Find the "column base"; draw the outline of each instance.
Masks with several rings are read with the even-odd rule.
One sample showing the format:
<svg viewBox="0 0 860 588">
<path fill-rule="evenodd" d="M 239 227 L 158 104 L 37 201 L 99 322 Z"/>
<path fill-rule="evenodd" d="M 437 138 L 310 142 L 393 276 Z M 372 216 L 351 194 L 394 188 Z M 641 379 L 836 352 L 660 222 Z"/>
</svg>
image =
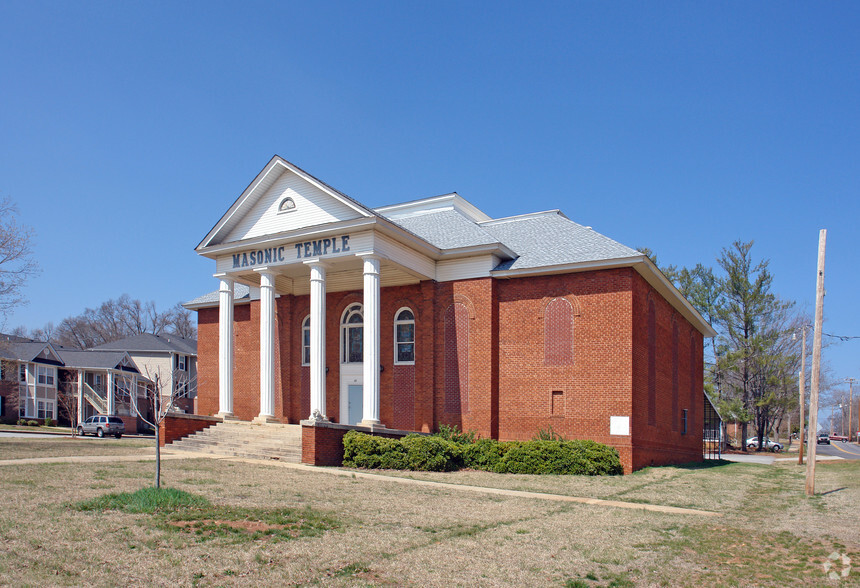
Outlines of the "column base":
<svg viewBox="0 0 860 588">
<path fill-rule="evenodd" d="M 238 420 L 238 418 L 231 412 L 219 412 L 214 415 L 214 416 L 218 418 L 220 418 L 225 421 L 232 420 Z"/>
<path fill-rule="evenodd" d="M 275 423 L 280 424 L 280 420 L 270 415 L 259 415 L 250 421 L 255 424 L 273 424 Z"/>
<path fill-rule="evenodd" d="M 379 420 L 371 419 L 363 419 L 356 425 L 362 427 L 367 427 L 375 429 L 385 429 L 386 427 Z"/>
</svg>

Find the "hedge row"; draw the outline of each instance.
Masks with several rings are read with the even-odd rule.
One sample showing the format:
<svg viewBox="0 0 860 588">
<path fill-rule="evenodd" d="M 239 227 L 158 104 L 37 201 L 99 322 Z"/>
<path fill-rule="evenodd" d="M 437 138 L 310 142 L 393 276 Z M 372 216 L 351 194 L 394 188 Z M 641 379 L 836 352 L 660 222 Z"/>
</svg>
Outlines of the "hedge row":
<svg viewBox="0 0 860 588">
<path fill-rule="evenodd" d="M 375 469 L 390 469 L 436 471 L 449 471 L 465 468 L 504 473 L 537 474 L 610 475 L 624 473 L 617 451 L 605 445 L 587 440 L 542 440 L 502 442 L 490 439 L 456 442 L 438 435 L 428 436 L 414 434 L 398 439 L 378 437 L 350 430 L 344 437 L 344 466 Z"/>
</svg>

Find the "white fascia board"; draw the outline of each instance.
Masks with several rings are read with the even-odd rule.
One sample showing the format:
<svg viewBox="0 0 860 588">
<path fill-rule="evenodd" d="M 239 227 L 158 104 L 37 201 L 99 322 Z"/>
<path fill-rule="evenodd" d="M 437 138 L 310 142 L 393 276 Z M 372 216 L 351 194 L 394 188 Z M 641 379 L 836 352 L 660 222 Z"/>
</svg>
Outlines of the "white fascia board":
<svg viewBox="0 0 860 588">
<path fill-rule="evenodd" d="M 511 278 L 540 275 L 548 275 L 566 273 L 573 273 L 592 270 L 630 267 L 634 269 L 692 324 L 698 330 L 706 337 L 710 338 L 716 336 L 716 332 L 701 315 L 656 267 L 644 254 L 639 256 L 542 267 L 507 270 L 497 270 L 491 271 L 491 276 L 499 278 Z"/>
<path fill-rule="evenodd" d="M 485 244 L 441 250 L 440 259 L 448 259 L 460 257 L 470 257 L 482 253 L 492 253 L 503 259 L 514 259 L 518 257 L 516 253 L 500 242 L 495 243 Z"/>
<path fill-rule="evenodd" d="M 245 203 L 252 197 L 266 177 L 278 167 L 282 168 L 282 171 L 290 171 L 338 201 L 352 209 L 365 218 L 373 217 L 374 213 L 369 209 L 360 205 L 321 181 L 277 155 L 275 155 L 259 174 L 255 178 L 237 199 L 234 203 L 198 245 L 195 250 L 199 251 L 206 249 L 208 245 L 228 222 L 243 208 Z"/>
<path fill-rule="evenodd" d="M 713 328 L 647 256 L 643 255 L 641 262 L 632 267 L 641 275 L 677 309 L 706 337 L 710 338 L 715 337 L 717 333 Z"/>
<path fill-rule="evenodd" d="M 235 214 L 242 205 L 276 166 L 279 162 L 280 158 L 276 154 L 264 167 L 234 202 L 227 211 L 197 246 L 195 250 L 200 250 L 206 247 Z"/>
<path fill-rule="evenodd" d="M 414 216 L 422 214 L 436 212 L 440 210 L 456 210 L 471 220 L 477 223 L 491 220 L 491 217 L 454 191 L 453 193 L 442 195 L 376 208 L 375 212 L 393 219 Z"/>
</svg>

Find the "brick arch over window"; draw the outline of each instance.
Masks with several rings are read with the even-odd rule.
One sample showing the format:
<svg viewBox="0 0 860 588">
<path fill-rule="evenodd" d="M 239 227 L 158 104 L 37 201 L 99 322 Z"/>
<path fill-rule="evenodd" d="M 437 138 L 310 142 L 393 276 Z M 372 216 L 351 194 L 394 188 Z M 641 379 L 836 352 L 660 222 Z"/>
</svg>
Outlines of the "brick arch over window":
<svg viewBox="0 0 860 588">
<path fill-rule="evenodd" d="M 656 382 L 657 378 L 656 357 L 656 311 L 654 301 L 649 298 L 647 309 L 647 343 L 648 357 L 647 374 L 648 378 L 647 389 L 647 398 L 648 424 L 652 426 L 656 426 Z"/>
<path fill-rule="evenodd" d="M 567 297 L 550 298 L 542 307 L 542 316 L 544 323 L 544 364 L 553 366 L 574 365 L 574 317 L 578 315 L 576 308 Z"/>
<path fill-rule="evenodd" d="M 457 300 L 455 295 L 455 302 L 448 307 L 444 314 L 444 376 L 445 398 L 445 412 L 451 414 L 463 414 L 469 412 L 469 341 L 471 316 L 467 305 Z"/>
</svg>

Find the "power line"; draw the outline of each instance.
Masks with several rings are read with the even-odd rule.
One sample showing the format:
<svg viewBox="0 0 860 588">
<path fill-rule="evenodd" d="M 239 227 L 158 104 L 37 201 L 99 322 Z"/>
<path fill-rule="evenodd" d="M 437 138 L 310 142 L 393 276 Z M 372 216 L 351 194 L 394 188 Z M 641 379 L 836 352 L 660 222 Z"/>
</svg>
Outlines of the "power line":
<svg viewBox="0 0 860 588">
<path fill-rule="evenodd" d="M 854 339 L 860 339 L 860 336 L 851 336 L 835 335 L 827 333 L 822 332 L 821 334 L 824 336 L 840 339 L 842 342 Z"/>
</svg>

